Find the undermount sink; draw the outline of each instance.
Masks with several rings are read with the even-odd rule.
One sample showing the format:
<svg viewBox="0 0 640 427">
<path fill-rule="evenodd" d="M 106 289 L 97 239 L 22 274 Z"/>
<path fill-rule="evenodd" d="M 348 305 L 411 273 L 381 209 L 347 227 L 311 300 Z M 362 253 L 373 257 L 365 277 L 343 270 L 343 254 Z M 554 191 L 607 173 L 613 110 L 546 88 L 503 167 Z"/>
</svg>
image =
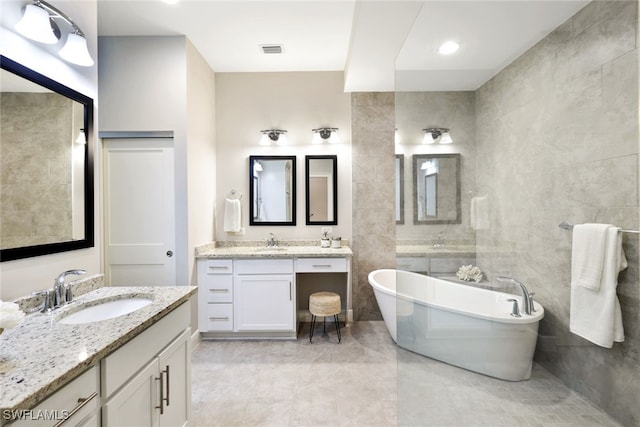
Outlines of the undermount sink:
<svg viewBox="0 0 640 427">
<path fill-rule="evenodd" d="M 152 303 L 152 299 L 141 296 L 131 296 L 118 299 L 109 299 L 102 301 L 90 301 L 80 306 L 76 309 L 62 315 L 56 322 L 66 324 L 81 324 L 94 322 L 111 319 L 131 313 L 140 309 Z"/>
</svg>

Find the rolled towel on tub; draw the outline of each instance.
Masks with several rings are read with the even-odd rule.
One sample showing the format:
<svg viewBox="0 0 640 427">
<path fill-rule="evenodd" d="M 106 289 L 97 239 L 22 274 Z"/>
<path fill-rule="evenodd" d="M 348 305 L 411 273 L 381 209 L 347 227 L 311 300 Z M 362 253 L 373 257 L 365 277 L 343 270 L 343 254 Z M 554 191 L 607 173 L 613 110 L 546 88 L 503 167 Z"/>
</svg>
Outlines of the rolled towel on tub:
<svg viewBox="0 0 640 427">
<path fill-rule="evenodd" d="M 618 273 L 627 267 L 627 261 L 622 248 L 622 239 L 618 228 L 608 224 L 584 224 L 574 226 L 573 231 L 570 331 L 603 347 L 610 348 L 614 342 L 624 342 L 624 333 L 620 305 L 616 293 Z"/>
</svg>

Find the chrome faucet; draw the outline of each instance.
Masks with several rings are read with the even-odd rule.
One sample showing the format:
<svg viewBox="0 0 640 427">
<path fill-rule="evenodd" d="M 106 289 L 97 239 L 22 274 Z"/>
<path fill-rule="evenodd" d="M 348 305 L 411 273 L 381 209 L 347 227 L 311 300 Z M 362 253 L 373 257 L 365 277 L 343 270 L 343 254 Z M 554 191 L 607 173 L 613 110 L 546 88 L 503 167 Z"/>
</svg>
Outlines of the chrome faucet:
<svg viewBox="0 0 640 427">
<path fill-rule="evenodd" d="M 519 286 L 522 294 L 523 302 L 523 310 L 525 314 L 530 315 L 535 312 L 533 296 L 536 294 L 532 293 L 529 293 L 525 285 L 521 282 L 513 278 L 504 276 L 497 276 L 496 279 L 501 282 L 510 283 Z"/>
<path fill-rule="evenodd" d="M 53 301 L 49 302 L 55 308 L 63 306 L 73 300 L 73 293 L 71 288 L 69 285 L 65 284 L 65 280 L 68 275 L 78 275 L 85 274 L 86 270 L 76 269 L 66 271 L 57 276 L 54 283 L 53 290 Z"/>
<path fill-rule="evenodd" d="M 267 247 L 274 247 L 274 248 L 278 246 L 278 242 L 275 239 L 275 237 L 273 233 L 269 233 L 269 237 L 267 238 L 266 243 Z"/>
<path fill-rule="evenodd" d="M 444 231 L 442 231 L 437 234 L 437 235 L 435 243 L 433 245 L 434 248 L 445 247 L 446 245 L 446 235 Z"/>
</svg>

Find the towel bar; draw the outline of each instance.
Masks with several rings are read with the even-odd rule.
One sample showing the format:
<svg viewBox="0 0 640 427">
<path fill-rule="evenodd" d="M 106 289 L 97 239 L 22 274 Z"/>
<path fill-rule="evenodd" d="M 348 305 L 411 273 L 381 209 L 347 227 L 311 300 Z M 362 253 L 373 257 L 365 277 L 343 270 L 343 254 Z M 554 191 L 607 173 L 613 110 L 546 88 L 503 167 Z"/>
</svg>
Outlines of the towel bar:
<svg viewBox="0 0 640 427">
<path fill-rule="evenodd" d="M 574 226 L 567 223 L 568 222 L 563 221 L 563 222 L 559 224 L 559 227 L 566 230 L 572 230 Z M 620 229 L 619 231 L 621 232 L 637 234 L 640 234 L 640 231 L 634 230 Z"/>
</svg>

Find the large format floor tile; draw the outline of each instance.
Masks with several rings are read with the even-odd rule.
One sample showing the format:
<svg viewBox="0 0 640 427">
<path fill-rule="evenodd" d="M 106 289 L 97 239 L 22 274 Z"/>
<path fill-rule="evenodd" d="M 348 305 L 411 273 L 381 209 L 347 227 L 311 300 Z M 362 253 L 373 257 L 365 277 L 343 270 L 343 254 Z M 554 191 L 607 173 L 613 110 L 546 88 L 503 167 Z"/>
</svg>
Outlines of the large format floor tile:
<svg viewBox="0 0 640 427">
<path fill-rule="evenodd" d="M 564 427 L 619 426 L 615 421 L 564 385 L 555 377 L 539 366 L 535 366 L 531 380 L 520 382 L 506 382 L 464 370 L 397 348 L 388 334 L 383 322 L 359 322 L 342 329 L 342 343 L 338 344 L 333 326 L 324 336 L 320 325 L 311 344 L 308 339 L 308 325 L 304 326 L 299 340 L 204 341 L 194 350 L 192 360 L 193 426 L 360 426 L 364 427 L 387 426 L 499 426 Z"/>
</svg>

